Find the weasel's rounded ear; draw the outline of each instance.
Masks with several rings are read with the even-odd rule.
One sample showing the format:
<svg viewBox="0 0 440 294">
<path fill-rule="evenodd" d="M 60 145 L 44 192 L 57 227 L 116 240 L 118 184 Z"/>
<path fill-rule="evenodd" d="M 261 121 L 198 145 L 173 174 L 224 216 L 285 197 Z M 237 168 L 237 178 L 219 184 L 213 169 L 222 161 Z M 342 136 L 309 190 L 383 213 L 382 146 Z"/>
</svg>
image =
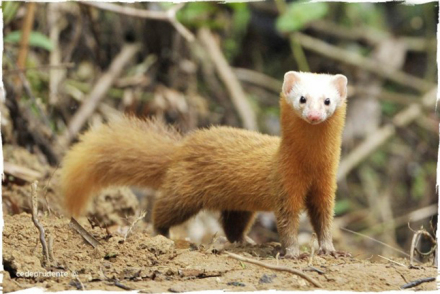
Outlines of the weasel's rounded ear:
<svg viewBox="0 0 440 294">
<path fill-rule="evenodd" d="M 333 82 L 336 88 L 340 95 L 340 96 L 343 100 L 346 99 L 347 95 L 347 85 L 348 81 L 346 77 L 345 76 L 341 74 L 338 74 L 333 77 Z"/>
<path fill-rule="evenodd" d="M 284 79 L 282 88 L 282 92 L 286 98 L 291 91 L 296 83 L 298 83 L 300 79 L 300 76 L 298 72 L 293 71 L 289 71 L 284 75 Z"/>
</svg>

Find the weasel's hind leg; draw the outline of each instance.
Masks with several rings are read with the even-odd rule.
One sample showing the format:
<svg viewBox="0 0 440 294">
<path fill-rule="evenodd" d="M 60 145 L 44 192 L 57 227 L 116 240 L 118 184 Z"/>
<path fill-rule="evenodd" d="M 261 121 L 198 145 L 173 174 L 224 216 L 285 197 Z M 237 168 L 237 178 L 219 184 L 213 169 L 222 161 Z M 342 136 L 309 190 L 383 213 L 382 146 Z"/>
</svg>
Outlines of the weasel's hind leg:
<svg viewBox="0 0 440 294">
<path fill-rule="evenodd" d="M 245 242 L 245 236 L 247 232 L 250 228 L 253 222 L 255 216 L 255 212 L 245 211 L 222 211 L 221 216 L 221 221 L 224 232 L 229 242 L 233 243 L 234 242 Z"/>
<path fill-rule="evenodd" d="M 168 196 L 171 194 L 162 194 L 156 201 L 154 205 L 153 212 L 153 220 L 154 228 L 156 232 L 169 238 L 169 228 L 178 225 L 186 221 L 198 213 L 202 208 L 199 204 L 186 201 L 182 201 L 183 197 L 182 195 Z"/>
</svg>

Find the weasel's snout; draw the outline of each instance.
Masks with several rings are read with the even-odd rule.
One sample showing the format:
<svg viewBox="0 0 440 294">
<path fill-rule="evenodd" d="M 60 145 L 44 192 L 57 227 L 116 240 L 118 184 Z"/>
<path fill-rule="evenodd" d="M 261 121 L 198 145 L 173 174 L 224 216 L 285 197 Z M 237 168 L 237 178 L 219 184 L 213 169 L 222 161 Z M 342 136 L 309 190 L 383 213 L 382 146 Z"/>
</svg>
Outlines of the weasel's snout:
<svg viewBox="0 0 440 294">
<path fill-rule="evenodd" d="M 306 117 L 310 122 L 316 122 L 314 123 L 322 121 L 323 118 L 321 113 L 320 112 L 312 111 L 308 113 Z"/>
</svg>

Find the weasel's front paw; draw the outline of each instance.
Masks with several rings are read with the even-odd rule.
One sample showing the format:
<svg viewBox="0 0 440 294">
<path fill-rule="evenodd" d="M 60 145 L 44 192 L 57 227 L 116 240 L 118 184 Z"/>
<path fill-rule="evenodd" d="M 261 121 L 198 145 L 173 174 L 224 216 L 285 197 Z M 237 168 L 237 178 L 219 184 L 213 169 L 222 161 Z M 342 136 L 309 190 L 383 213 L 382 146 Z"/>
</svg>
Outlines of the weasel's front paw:
<svg viewBox="0 0 440 294">
<path fill-rule="evenodd" d="M 282 257 L 284 259 L 305 259 L 309 257 L 309 254 L 307 253 L 300 253 L 300 252 L 299 248 L 295 247 L 288 247 L 290 248 L 286 248 L 285 253 Z"/>
<path fill-rule="evenodd" d="M 351 257 L 351 254 L 347 252 L 342 251 L 330 250 L 324 248 L 320 248 L 318 252 L 318 255 L 330 255 L 336 258 L 345 257 Z"/>
</svg>

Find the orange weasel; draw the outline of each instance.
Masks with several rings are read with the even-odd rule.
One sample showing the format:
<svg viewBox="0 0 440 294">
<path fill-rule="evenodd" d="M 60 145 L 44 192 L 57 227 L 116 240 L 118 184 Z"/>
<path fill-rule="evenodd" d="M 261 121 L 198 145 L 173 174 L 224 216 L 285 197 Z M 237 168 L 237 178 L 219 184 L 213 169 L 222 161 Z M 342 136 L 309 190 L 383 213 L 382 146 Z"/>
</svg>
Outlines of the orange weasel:
<svg viewBox="0 0 440 294">
<path fill-rule="evenodd" d="M 299 254 L 297 235 L 300 211 L 307 209 L 313 227 L 317 234 L 320 248 L 319 252 L 323 254 L 335 254 L 331 233 L 336 187 L 336 175 L 340 157 L 341 137 L 345 120 L 347 88 L 346 76 L 295 72 L 291 71 L 285 74 L 280 100 L 281 114 L 281 138 L 229 127 L 214 127 L 198 130 L 184 137 L 174 129 L 154 120 L 143 120 L 126 117 L 85 133 L 65 157 L 62 170 L 62 187 L 68 212 L 76 217 L 81 213 L 92 196 L 101 188 L 117 185 L 148 186 L 161 190 L 153 210 L 153 221 L 156 232 L 167 236 L 170 227 L 180 224 L 204 209 L 221 211 L 221 223 L 229 242 L 243 241 L 257 211 L 274 211 L 277 221 L 277 227 L 286 256 L 296 258 Z"/>
</svg>

